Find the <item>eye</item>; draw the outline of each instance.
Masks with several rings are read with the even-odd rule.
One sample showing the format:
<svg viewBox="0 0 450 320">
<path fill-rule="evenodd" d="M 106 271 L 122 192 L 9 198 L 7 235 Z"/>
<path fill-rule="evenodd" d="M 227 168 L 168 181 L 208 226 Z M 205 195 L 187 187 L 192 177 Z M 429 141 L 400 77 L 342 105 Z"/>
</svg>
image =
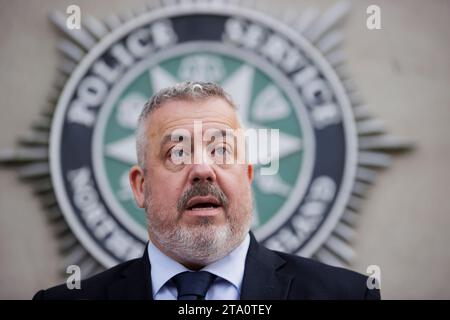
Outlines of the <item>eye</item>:
<svg viewBox="0 0 450 320">
<path fill-rule="evenodd" d="M 217 147 L 213 149 L 213 155 L 220 156 L 225 156 L 231 153 L 231 151 L 225 146 L 217 146 Z"/>
<path fill-rule="evenodd" d="M 185 156 L 184 155 L 184 150 L 182 149 L 177 149 L 173 148 L 170 153 L 171 157 L 177 158 Z"/>
<path fill-rule="evenodd" d="M 186 157 L 189 156 L 189 152 L 187 151 L 183 148 L 172 148 L 169 153 L 171 161 L 175 163 L 180 163 L 184 162 L 183 159 L 184 161 Z"/>
</svg>

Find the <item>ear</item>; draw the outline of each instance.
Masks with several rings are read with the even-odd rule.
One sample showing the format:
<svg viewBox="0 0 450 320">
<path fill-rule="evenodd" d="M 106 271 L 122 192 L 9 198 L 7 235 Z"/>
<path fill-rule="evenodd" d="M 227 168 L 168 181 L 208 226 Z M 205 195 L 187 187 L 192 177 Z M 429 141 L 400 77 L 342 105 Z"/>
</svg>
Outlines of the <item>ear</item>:
<svg viewBox="0 0 450 320">
<path fill-rule="evenodd" d="M 252 183 L 254 175 L 254 170 L 253 165 L 249 164 L 248 164 L 247 168 L 247 172 L 248 178 L 250 183 Z"/>
<path fill-rule="evenodd" d="M 140 166 L 136 165 L 135 165 L 130 169 L 129 173 L 129 177 L 130 185 L 131 185 L 134 196 L 135 201 L 138 207 L 143 208 L 144 208 L 145 204 L 145 193 L 144 188 L 145 176 L 143 171 Z"/>
</svg>

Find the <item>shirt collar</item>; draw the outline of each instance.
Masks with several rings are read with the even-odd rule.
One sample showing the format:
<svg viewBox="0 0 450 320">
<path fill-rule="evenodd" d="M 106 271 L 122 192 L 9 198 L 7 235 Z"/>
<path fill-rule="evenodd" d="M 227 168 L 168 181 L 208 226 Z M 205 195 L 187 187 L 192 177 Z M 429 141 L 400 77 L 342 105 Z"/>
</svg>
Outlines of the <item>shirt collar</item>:
<svg viewBox="0 0 450 320">
<path fill-rule="evenodd" d="M 202 270 L 211 272 L 221 278 L 226 280 L 232 284 L 240 293 L 244 273 L 246 256 L 249 248 L 250 238 L 248 233 L 245 238 L 238 247 L 233 250 L 227 255 L 221 259 L 218 260 L 203 268 Z"/>
<path fill-rule="evenodd" d="M 246 256 L 249 248 L 250 240 L 249 234 L 248 233 L 242 243 L 224 257 L 203 268 L 202 270 L 207 271 L 231 283 L 240 293 L 244 273 Z M 148 252 L 151 268 L 151 275 L 153 295 L 154 297 L 167 282 L 174 276 L 182 272 L 191 271 L 181 264 L 163 253 L 149 240 L 148 247 Z"/>
<path fill-rule="evenodd" d="M 168 281 L 174 276 L 180 273 L 185 271 L 189 271 L 186 267 L 169 257 L 163 253 L 149 240 L 148 247 L 148 252 L 151 268 L 151 275 L 153 295 L 154 297 L 166 283 Z"/>
</svg>

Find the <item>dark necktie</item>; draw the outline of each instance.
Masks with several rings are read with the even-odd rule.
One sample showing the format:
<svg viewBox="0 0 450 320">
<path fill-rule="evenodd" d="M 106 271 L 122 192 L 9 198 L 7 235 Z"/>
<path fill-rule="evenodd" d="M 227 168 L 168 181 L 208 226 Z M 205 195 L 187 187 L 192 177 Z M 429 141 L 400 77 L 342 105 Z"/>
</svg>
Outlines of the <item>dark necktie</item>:
<svg viewBox="0 0 450 320">
<path fill-rule="evenodd" d="M 178 294 L 178 300 L 204 300 L 207 292 L 210 286 L 216 277 L 216 276 L 210 273 L 205 271 L 193 272 L 186 271 L 179 274 L 173 277 L 172 280 L 177 288 Z"/>
</svg>

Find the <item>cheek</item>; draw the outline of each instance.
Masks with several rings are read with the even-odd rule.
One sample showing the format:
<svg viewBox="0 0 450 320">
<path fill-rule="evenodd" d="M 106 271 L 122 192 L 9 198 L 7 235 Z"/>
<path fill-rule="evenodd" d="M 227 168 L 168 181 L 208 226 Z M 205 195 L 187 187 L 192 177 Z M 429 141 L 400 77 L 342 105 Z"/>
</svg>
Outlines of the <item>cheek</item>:
<svg viewBox="0 0 450 320">
<path fill-rule="evenodd" d="M 233 205 L 242 205 L 242 201 L 248 201 L 249 197 L 251 200 L 251 186 L 249 182 L 246 169 L 241 170 L 236 170 L 233 174 L 229 174 L 225 173 L 223 180 L 222 188 L 228 197 L 230 201 Z"/>
<path fill-rule="evenodd" d="M 169 208 L 177 205 L 178 199 L 180 198 L 182 190 L 182 180 L 179 174 L 168 174 L 159 172 L 153 172 L 148 175 L 148 186 L 151 190 L 152 202 L 160 207 L 165 208 Z"/>
</svg>

